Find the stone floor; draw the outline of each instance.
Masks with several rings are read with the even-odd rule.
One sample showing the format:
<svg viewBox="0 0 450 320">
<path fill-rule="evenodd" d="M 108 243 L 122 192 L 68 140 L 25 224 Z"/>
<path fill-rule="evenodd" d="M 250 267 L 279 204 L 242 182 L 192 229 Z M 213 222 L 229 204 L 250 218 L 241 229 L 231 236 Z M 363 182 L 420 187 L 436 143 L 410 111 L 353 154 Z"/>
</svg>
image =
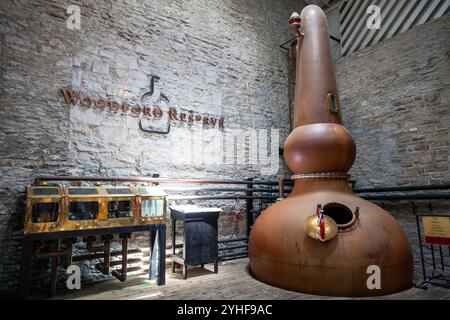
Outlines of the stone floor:
<svg viewBox="0 0 450 320">
<path fill-rule="evenodd" d="M 126 282 L 122 283 L 115 279 L 83 285 L 81 290 L 73 291 L 60 291 L 58 295 L 50 299 L 115 299 L 138 300 L 167 299 L 229 299 L 233 300 L 246 299 L 266 299 L 270 300 L 281 299 L 291 299 L 295 300 L 310 299 L 337 299 L 333 297 L 322 297 L 294 292 L 270 286 L 254 279 L 248 271 L 248 258 L 224 261 L 220 265 L 218 274 L 212 273 L 212 266 L 207 265 L 205 269 L 193 267 L 189 272 L 189 276 L 187 280 L 182 279 L 181 273 L 172 273 L 167 269 L 166 285 L 158 286 L 152 281 L 147 280 L 147 274 L 130 276 Z M 450 300 L 450 290 L 435 286 L 431 286 L 426 290 L 414 288 L 392 295 L 379 297 L 375 299 L 415 299 Z"/>
</svg>

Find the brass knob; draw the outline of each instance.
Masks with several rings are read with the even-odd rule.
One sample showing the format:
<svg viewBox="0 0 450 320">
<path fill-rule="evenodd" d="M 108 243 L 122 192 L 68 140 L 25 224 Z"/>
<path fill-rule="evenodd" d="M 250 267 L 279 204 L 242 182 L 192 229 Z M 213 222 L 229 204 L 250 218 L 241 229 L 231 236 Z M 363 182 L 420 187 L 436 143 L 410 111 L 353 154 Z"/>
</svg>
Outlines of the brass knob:
<svg viewBox="0 0 450 320">
<path fill-rule="evenodd" d="M 304 230 L 306 234 L 312 238 L 320 241 L 321 239 L 321 232 L 317 214 L 315 214 L 306 218 L 304 222 Z M 326 241 L 330 240 L 336 236 L 338 232 L 338 228 L 336 222 L 331 217 L 324 215 L 324 222 L 325 228 L 323 237 L 322 241 Z"/>
</svg>

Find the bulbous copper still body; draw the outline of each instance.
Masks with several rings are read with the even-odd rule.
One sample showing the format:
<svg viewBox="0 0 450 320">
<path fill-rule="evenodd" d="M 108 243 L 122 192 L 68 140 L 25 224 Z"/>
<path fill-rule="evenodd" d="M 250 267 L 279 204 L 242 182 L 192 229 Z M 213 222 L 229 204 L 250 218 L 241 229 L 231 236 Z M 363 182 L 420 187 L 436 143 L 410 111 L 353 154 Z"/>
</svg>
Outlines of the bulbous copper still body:
<svg viewBox="0 0 450 320">
<path fill-rule="evenodd" d="M 297 52 L 295 105 L 295 128 L 286 141 L 284 155 L 287 165 L 293 173 L 294 187 L 289 197 L 269 207 L 257 219 L 252 229 L 249 242 L 250 269 L 254 277 L 269 284 L 298 292 L 334 296 L 372 296 L 389 294 L 407 289 L 412 286 L 413 260 L 409 243 L 401 227 L 391 215 L 378 206 L 355 195 L 348 184 L 348 171 L 354 162 L 356 154 L 356 145 L 351 135 L 342 122 L 334 72 L 326 16 L 318 6 L 310 5 L 302 10 L 300 17 L 293 15 L 290 26 L 298 37 Z M 374 279 L 379 276 L 379 285 Z"/>
</svg>

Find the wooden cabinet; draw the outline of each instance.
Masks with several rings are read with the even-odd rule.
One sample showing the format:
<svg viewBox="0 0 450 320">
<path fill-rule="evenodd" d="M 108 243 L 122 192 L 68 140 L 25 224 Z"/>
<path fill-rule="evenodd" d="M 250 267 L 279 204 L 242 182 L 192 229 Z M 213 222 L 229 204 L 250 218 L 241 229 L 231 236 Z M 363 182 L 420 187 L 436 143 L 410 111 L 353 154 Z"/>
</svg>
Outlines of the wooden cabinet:
<svg viewBox="0 0 450 320">
<path fill-rule="evenodd" d="M 218 219 L 221 208 L 203 208 L 189 205 L 187 206 L 170 206 L 170 216 L 172 220 L 172 272 L 175 272 L 175 262 L 183 266 L 183 275 L 186 280 L 188 265 L 198 265 L 205 266 L 203 264 L 214 263 L 214 272 L 218 273 Z M 176 226 L 178 221 L 183 222 L 183 245 L 182 254 L 176 254 L 175 248 L 176 240 Z"/>
</svg>

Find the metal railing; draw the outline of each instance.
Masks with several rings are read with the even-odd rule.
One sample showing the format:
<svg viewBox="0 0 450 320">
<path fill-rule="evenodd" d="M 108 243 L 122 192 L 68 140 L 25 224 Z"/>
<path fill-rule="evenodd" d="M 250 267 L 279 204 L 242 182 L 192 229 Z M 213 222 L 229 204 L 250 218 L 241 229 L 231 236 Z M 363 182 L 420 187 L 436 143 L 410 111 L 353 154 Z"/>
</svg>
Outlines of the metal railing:
<svg viewBox="0 0 450 320">
<path fill-rule="evenodd" d="M 241 249 L 248 246 L 242 242 L 247 242 L 253 224 L 256 217 L 262 211 L 262 207 L 276 201 L 292 191 L 293 180 L 282 178 L 278 181 L 265 181 L 248 178 L 240 180 L 216 180 L 176 179 L 136 177 L 123 178 L 119 177 L 108 178 L 104 177 L 82 177 L 42 176 L 35 179 L 36 184 L 52 181 L 60 181 L 79 182 L 83 181 L 121 183 L 127 182 L 150 183 L 172 185 L 163 188 L 169 195 L 169 200 L 186 201 L 202 201 L 225 200 L 245 201 L 246 221 L 246 236 L 240 236 L 233 238 L 219 240 L 219 244 L 237 242 L 230 247 L 219 247 L 222 258 L 231 258 L 244 255 Z M 435 200 L 450 200 L 450 183 L 434 185 L 403 186 L 393 187 L 359 188 L 355 188 L 352 182 L 353 191 L 364 199 L 374 201 L 397 201 L 408 200 L 413 202 L 424 200 L 430 201 Z M 227 185 L 227 187 L 180 187 L 176 185 Z M 255 200 L 260 200 L 260 209 L 255 211 Z M 234 249 L 239 249 L 235 255 L 230 251 Z M 200 195 L 196 193 L 208 193 Z"/>
</svg>

